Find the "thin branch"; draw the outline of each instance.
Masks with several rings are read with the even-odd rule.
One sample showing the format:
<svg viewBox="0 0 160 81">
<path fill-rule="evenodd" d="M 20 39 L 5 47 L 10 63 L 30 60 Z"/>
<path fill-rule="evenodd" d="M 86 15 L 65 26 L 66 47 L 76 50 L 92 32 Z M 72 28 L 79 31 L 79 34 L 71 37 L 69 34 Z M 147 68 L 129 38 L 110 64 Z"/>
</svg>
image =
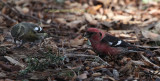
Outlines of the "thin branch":
<svg viewBox="0 0 160 81">
<path fill-rule="evenodd" d="M 147 62 L 154 66 L 154 68 L 160 69 L 160 67 L 157 65 L 151 62 L 148 58 L 141 54 L 140 54 L 143 59 Z"/>
<path fill-rule="evenodd" d="M 17 21 L 4 14 L 1 13 L 1 11 L 0 11 L 0 15 L 14 23 L 17 22 Z"/>
<path fill-rule="evenodd" d="M 109 65 L 110 67 L 110 64 L 102 59 L 98 56 L 91 55 L 81 54 L 65 54 L 65 56 L 70 57 L 86 57 L 97 58 L 102 61 L 105 65 Z"/>
</svg>

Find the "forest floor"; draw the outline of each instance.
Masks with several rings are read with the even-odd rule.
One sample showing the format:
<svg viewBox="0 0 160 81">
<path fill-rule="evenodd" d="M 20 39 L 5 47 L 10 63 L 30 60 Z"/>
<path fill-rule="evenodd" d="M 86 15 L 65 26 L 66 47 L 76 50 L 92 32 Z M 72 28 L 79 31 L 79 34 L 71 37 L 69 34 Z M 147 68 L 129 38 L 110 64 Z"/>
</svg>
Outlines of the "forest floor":
<svg viewBox="0 0 160 81">
<path fill-rule="evenodd" d="M 0 81 L 134 81 L 160 81 L 160 40 L 160 3 L 156 1 L 150 0 L 150 2 L 145 2 L 145 0 L 80 0 L 0 0 L 0 66 Z M 142 48 L 144 48 L 152 52 L 152 55 L 148 55 L 144 52 L 131 53 L 123 55 L 119 57 L 115 56 L 109 57 L 111 56 L 106 55 L 102 57 L 96 52 L 92 48 L 88 43 L 87 39 L 83 37 L 84 34 L 87 28 L 91 28 L 91 27 L 100 29 L 111 34 L 112 35 L 122 39 L 125 41 Z M 11 28 L 16 24 L 21 22 L 31 22 L 37 24 L 43 28 L 48 35 L 48 37 L 43 40 L 43 42 L 32 46 L 31 47 L 29 43 L 25 43 L 23 48 L 15 49 L 15 45 L 12 37 L 10 33 Z"/>
</svg>

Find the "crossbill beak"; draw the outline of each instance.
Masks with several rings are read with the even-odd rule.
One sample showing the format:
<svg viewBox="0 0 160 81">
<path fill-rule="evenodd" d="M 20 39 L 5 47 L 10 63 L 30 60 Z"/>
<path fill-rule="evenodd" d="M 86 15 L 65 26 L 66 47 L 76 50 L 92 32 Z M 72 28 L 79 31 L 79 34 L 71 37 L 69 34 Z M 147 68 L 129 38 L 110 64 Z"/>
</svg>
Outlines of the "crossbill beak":
<svg viewBox="0 0 160 81">
<path fill-rule="evenodd" d="M 89 45 L 91 45 L 91 43 L 88 38 L 90 38 L 92 34 L 91 34 L 87 32 L 82 36 L 84 36 L 84 40 L 88 42 L 85 42 Z"/>
<path fill-rule="evenodd" d="M 92 36 L 93 32 L 86 32 L 84 35 L 84 37 L 89 38 Z"/>
</svg>

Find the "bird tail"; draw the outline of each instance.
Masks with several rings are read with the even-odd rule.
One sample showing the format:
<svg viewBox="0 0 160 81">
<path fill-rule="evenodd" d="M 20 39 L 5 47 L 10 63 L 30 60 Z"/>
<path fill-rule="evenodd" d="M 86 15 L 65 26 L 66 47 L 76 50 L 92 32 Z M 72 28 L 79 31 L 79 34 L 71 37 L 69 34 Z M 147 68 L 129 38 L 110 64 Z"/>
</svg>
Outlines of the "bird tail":
<svg viewBox="0 0 160 81">
<path fill-rule="evenodd" d="M 132 52 L 138 52 L 142 51 L 148 56 L 154 56 L 154 54 L 149 50 L 142 47 L 135 47 L 137 46 L 130 48 L 129 51 Z"/>
</svg>

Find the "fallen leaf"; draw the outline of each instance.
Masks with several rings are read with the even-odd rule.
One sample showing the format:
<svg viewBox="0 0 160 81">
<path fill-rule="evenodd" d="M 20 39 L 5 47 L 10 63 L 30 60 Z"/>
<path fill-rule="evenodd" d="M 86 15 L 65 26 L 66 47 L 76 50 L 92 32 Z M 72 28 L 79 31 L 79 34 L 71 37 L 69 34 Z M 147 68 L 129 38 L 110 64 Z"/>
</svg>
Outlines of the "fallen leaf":
<svg viewBox="0 0 160 81">
<path fill-rule="evenodd" d="M 104 11 L 104 15 L 107 15 L 108 18 L 111 19 L 115 16 L 113 12 L 114 11 L 112 11 L 109 9 L 105 9 Z"/>
<path fill-rule="evenodd" d="M 142 30 L 142 35 L 146 38 L 152 39 L 150 40 L 153 41 L 160 41 L 160 35 L 156 34 L 157 33 L 153 33 L 151 32 L 146 30 Z"/>
<path fill-rule="evenodd" d="M 93 73 L 92 76 L 95 77 L 103 75 L 99 72 L 97 73 Z"/>
<path fill-rule="evenodd" d="M 116 15 L 111 18 L 116 21 L 122 20 L 123 22 L 127 22 L 131 20 L 132 18 L 132 16 L 128 16 L 120 15 Z"/>
<path fill-rule="evenodd" d="M 117 81 L 119 78 L 119 72 L 115 69 L 113 69 L 113 76 Z"/>
<path fill-rule="evenodd" d="M 81 39 L 76 39 L 70 40 L 70 44 L 72 47 L 76 47 L 80 45 L 83 45 L 84 43 L 84 39 L 83 38 Z"/>
<path fill-rule="evenodd" d="M 87 77 L 87 73 L 84 73 L 78 76 L 78 78 L 82 80 L 82 79 L 86 79 Z"/>
<path fill-rule="evenodd" d="M 55 18 L 55 22 L 62 24 L 66 24 L 67 23 L 65 19 L 63 18 Z"/>
<path fill-rule="evenodd" d="M 25 7 L 23 9 L 22 7 L 22 11 L 25 15 L 26 14 L 29 12 L 29 8 Z"/>
<path fill-rule="evenodd" d="M 6 74 L 2 72 L 0 72 L 0 78 L 2 78 L 6 77 Z"/>
<path fill-rule="evenodd" d="M 86 20 L 92 25 L 97 25 L 98 21 L 93 18 L 90 14 L 86 13 L 84 15 Z"/>
<path fill-rule="evenodd" d="M 103 21 L 107 19 L 108 18 L 104 15 L 99 14 L 95 15 L 95 19 L 98 19 Z"/>
<path fill-rule="evenodd" d="M 14 81 L 16 80 L 6 79 L 4 80 L 7 81 Z"/>
<path fill-rule="evenodd" d="M 1 33 L 0 35 L 0 42 L 3 42 L 4 41 L 4 37 Z"/>
<path fill-rule="evenodd" d="M 73 21 L 69 23 L 67 23 L 67 26 L 71 27 L 69 28 L 74 28 L 78 27 L 79 24 L 83 23 L 83 20 L 77 20 Z"/>
<path fill-rule="evenodd" d="M 93 50 L 87 50 L 89 54 L 93 55 L 97 55 L 96 54 Z"/>
<path fill-rule="evenodd" d="M 21 63 L 17 61 L 11 57 L 7 56 L 4 56 L 5 58 L 13 64 L 21 66 L 23 68 L 26 66 Z"/>
<path fill-rule="evenodd" d="M 103 6 L 102 5 L 98 5 L 96 6 L 92 6 L 87 9 L 87 12 L 91 14 L 96 14 L 98 9 L 99 9 Z"/>
</svg>

